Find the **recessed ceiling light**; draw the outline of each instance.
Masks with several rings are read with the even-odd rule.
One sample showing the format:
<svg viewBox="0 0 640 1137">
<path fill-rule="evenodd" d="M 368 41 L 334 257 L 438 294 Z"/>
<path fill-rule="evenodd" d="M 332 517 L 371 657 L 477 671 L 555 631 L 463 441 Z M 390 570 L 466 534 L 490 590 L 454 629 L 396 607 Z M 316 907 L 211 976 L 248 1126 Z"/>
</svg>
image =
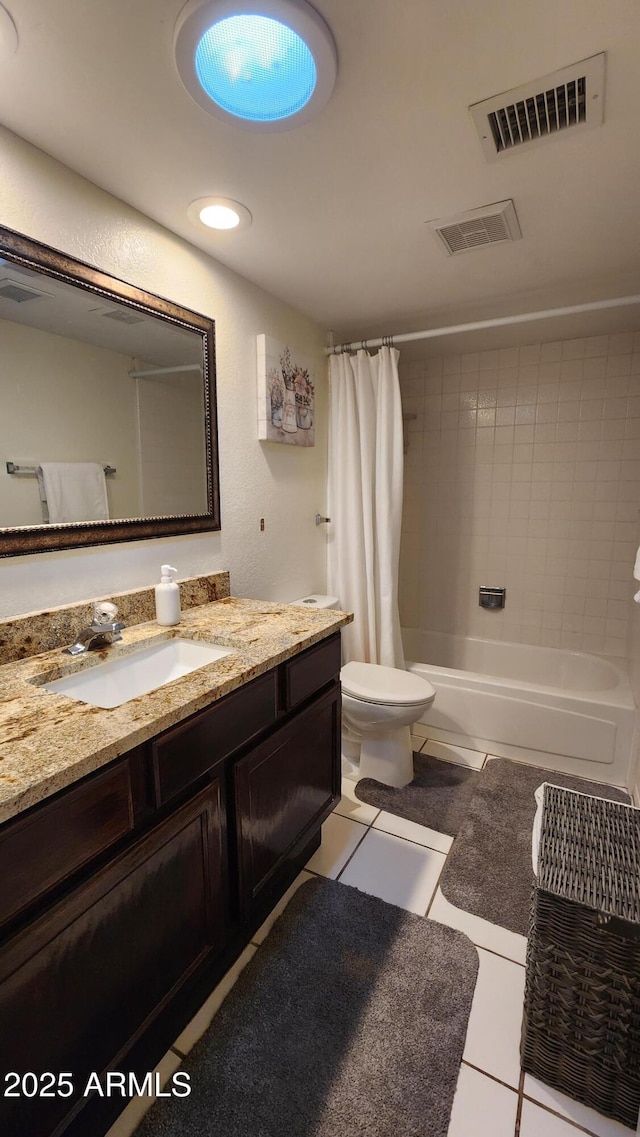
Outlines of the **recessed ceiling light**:
<svg viewBox="0 0 640 1137">
<path fill-rule="evenodd" d="M 189 205 L 187 212 L 189 219 L 198 225 L 203 224 L 210 228 L 218 230 L 226 230 L 246 228 L 251 224 L 252 216 L 247 208 L 234 200 L 222 197 L 206 197 L 195 200 Z"/>
<path fill-rule="evenodd" d="M 178 19 L 174 42 L 177 67 L 184 86 L 199 105 L 213 115 L 247 129 L 272 131 L 289 129 L 308 121 L 326 104 L 333 90 L 337 68 L 335 43 L 329 29 L 322 18 L 306 0 L 259 0 L 258 12 L 250 11 L 238 0 L 190 0 Z"/>
<path fill-rule="evenodd" d="M 236 228 L 239 224 L 240 220 L 239 214 L 229 206 L 221 205 L 210 205 L 203 207 L 200 211 L 199 216 L 202 223 L 211 228 L 223 230 Z"/>
</svg>

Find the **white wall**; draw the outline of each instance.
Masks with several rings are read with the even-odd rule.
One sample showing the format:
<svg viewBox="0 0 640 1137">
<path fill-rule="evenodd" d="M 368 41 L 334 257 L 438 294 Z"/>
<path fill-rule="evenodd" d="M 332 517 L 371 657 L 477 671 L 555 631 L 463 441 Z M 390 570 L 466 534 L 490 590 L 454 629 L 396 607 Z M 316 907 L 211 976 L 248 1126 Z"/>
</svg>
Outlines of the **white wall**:
<svg viewBox="0 0 640 1137">
<path fill-rule="evenodd" d="M 631 332 L 539 344 L 527 342 L 523 330 L 521 346 L 426 359 L 401 366 L 401 384 L 409 447 L 405 463 L 405 495 L 400 574 L 401 613 L 405 626 L 621 656 L 626 654 L 633 566 L 639 536 L 640 474 L 640 335 Z M 507 587 L 505 610 L 488 612 L 478 606 L 479 585 Z"/>
<path fill-rule="evenodd" d="M 41 461 L 98 462 L 116 467 L 117 477 L 106 479 L 110 518 L 137 516 L 139 498 L 134 383 L 128 375 L 132 359 L 121 354 L 3 319 L 0 323 L 0 526 L 33 525 L 42 524 L 42 512 L 36 477 L 7 475 L 5 463 L 8 459 L 17 464 L 34 465 Z M 110 412 L 113 416 L 112 426 L 108 425 Z"/>
<path fill-rule="evenodd" d="M 313 322 L 9 132 L 0 128 L 0 223 L 61 250 L 150 291 L 214 318 L 216 325 L 222 532 L 6 559 L 0 565 L 0 618 L 74 600 L 155 583 L 161 561 L 177 565 L 179 578 L 223 568 L 230 571 L 233 594 L 283 600 L 326 587 L 324 527 L 315 527 L 314 514 L 325 510 L 327 395 L 323 332 Z M 316 359 L 317 446 L 307 450 L 256 441 L 256 334 L 267 333 Z"/>
<path fill-rule="evenodd" d="M 207 512 L 203 381 L 199 371 L 135 379 L 138 417 L 142 512 L 148 516 Z"/>
</svg>

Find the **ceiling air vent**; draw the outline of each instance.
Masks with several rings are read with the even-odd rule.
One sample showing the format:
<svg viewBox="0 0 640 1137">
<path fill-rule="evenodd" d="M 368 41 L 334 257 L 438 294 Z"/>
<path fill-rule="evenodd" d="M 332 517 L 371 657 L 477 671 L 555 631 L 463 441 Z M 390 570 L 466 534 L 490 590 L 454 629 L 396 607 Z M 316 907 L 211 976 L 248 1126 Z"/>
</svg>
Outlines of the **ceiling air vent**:
<svg viewBox="0 0 640 1137">
<path fill-rule="evenodd" d="M 575 127 L 594 127 L 602 124 L 604 104 L 604 52 L 541 78 L 473 105 L 470 109 L 486 157 L 491 161 L 510 154 L 522 146 L 547 139 L 553 135 Z"/>
<path fill-rule="evenodd" d="M 0 277 L 0 301 L 4 300 L 19 304 L 33 300 L 47 297 L 47 293 L 26 285 L 23 282 L 14 280 L 10 276 Z"/>
<path fill-rule="evenodd" d="M 127 325 L 133 325 L 145 322 L 145 317 L 133 310 L 126 308 L 110 308 L 108 309 L 93 309 L 93 314 Z"/>
<path fill-rule="evenodd" d="M 466 212 L 444 219 L 426 222 L 429 227 L 450 256 L 471 251 L 484 246 L 511 242 L 520 239 L 522 235 L 512 200 L 508 200 Z"/>
</svg>

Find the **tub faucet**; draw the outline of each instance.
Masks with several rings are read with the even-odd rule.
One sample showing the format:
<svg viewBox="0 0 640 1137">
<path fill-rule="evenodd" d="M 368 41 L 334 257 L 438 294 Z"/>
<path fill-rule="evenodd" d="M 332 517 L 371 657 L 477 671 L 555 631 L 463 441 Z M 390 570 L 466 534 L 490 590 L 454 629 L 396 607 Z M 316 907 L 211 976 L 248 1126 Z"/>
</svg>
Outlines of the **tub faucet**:
<svg viewBox="0 0 640 1137">
<path fill-rule="evenodd" d="M 80 632 L 72 645 L 64 649 L 68 653 L 75 656 L 85 652 L 95 647 L 103 647 L 122 639 L 121 632 L 125 628 L 125 624 L 115 619 L 118 610 L 116 606 L 109 602 L 100 602 L 95 605 L 91 624 Z"/>
</svg>

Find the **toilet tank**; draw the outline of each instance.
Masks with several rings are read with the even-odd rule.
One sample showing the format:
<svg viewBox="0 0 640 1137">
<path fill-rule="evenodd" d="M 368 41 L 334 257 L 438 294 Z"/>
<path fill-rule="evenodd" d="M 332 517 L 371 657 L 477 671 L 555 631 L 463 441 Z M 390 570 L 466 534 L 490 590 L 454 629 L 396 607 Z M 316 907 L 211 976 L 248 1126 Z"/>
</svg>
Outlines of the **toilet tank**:
<svg viewBox="0 0 640 1137">
<path fill-rule="evenodd" d="M 320 609 L 339 609 L 339 601 L 337 597 L 321 594 L 310 594 L 290 602 L 292 605 Z"/>
</svg>

